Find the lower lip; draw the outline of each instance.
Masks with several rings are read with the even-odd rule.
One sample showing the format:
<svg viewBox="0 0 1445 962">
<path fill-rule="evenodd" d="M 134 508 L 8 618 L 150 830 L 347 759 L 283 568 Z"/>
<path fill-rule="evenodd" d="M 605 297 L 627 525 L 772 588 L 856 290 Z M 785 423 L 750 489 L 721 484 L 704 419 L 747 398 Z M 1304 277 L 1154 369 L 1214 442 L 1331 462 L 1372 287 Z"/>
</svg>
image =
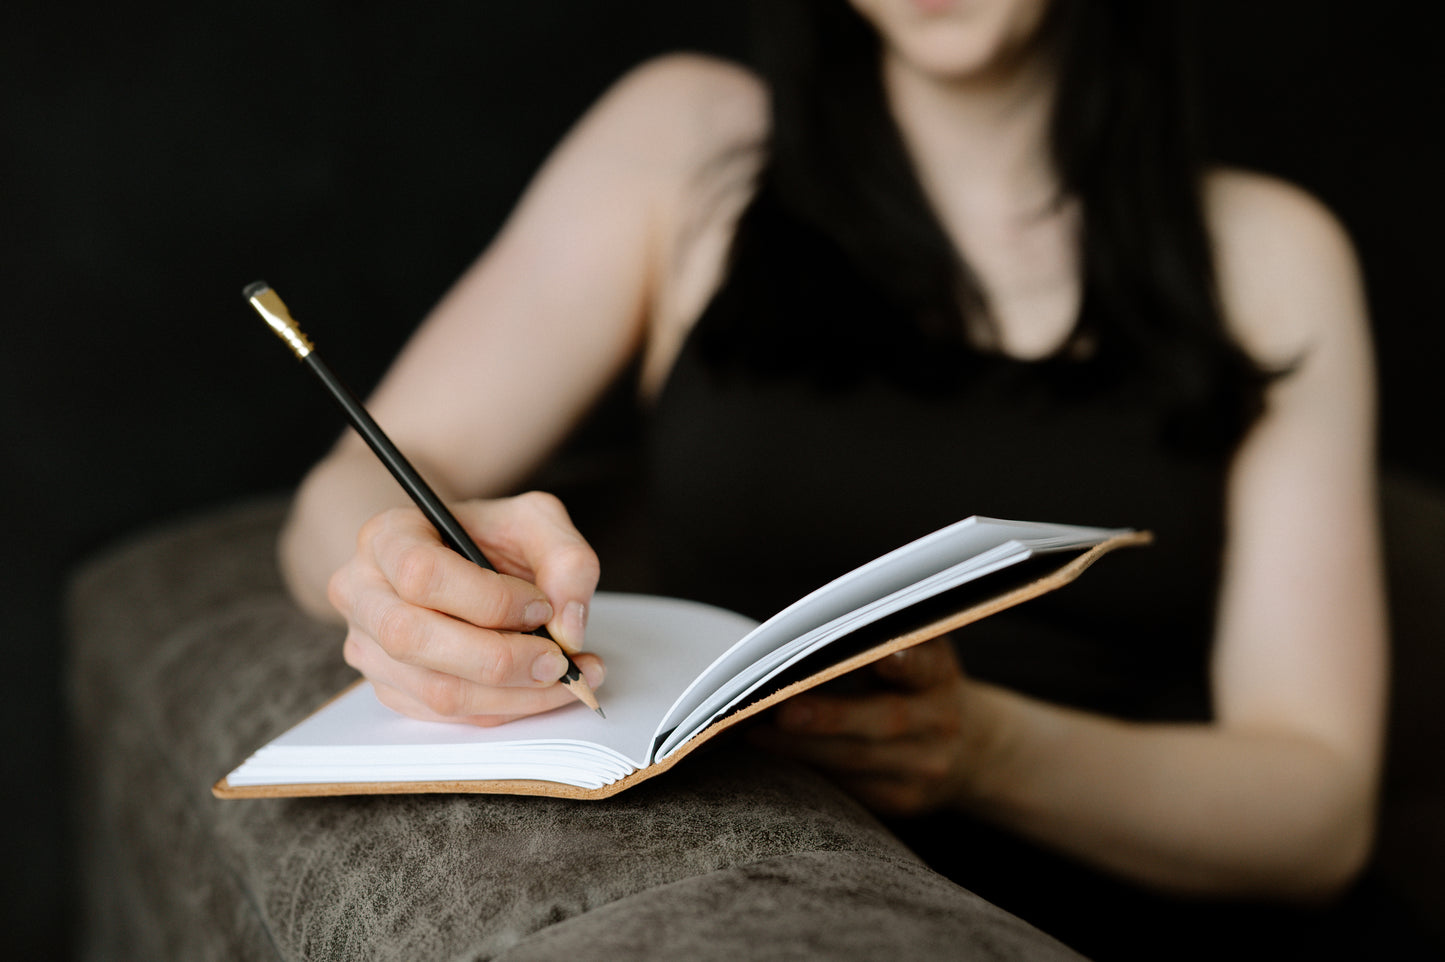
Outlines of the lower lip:
<svg viewBox="0 0 1445 962">
<path fill-rule="evenodd" d="M 954 0 L 911 0 L 914 7 L 920 12 L 926 14 L 938 14 L 946 12 L 954 4 Z"/>
</svg>

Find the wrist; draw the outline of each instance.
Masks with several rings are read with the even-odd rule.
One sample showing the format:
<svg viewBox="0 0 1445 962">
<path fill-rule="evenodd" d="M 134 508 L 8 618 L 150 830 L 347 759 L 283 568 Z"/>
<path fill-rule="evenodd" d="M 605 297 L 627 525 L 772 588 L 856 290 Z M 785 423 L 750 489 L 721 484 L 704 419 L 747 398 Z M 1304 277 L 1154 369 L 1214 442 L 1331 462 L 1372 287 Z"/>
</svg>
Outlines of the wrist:
<svg viewBox="0 0 1445 962">
<path fill-rule="evenodd" d="M 961 744 L 960 777 L 952 806 L 966 813 L 977 814 L 994 806 L 1005 793 L 1004 784 L 1017 752 L 1016 726 L 1010 723 L 1014 715 L 1013 707 L 1018 697 L 1007 690 L 985 683 L 968 680 L 961 693 L 963 708 L 963 726 Z"/>
</svg>

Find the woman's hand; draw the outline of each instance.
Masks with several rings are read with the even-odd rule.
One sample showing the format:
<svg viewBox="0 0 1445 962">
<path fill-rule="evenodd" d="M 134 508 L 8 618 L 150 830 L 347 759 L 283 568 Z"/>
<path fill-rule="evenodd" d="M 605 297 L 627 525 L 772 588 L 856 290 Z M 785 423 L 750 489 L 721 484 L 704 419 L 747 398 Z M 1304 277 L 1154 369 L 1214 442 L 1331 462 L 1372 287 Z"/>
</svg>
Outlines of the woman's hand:
<svg viewBox="0 0 1445 962">
<path fill-rule="evenodd" d="M 348 623 L 343 656 L 372 683 L 380 700 L 392 709 L 413 717 L 489 726 L 566 705 L 575 698 L 557 682 L 566 668 L 558 644 L 568 651 L 594 690 L 603 680 L 604 668 L 597 655 L 581 654 L 587 609 L 599 577 L 598 558 L 572 524 L 562 503 L 549 494 L 531 493 L 512 498 L 461 503 L 453 511 L 497 570 L 485 570 L 448 548 L 417 508 L 397 508 L 375 516 L 360 531 L 355 555 L 330 578 L 327 596 Z M 557 643 L 525 633 L 545 624 Z"/>
<path fill-rule="evenodd" d="M 967 721 L 970 685 L 947 638 L 940 638 L 889 656 L 872 665 L 873 672 L 890 690 L 851 695 L 822 693 L 815 689 L 788 700 L 773 712 L 771 725 L 761 725 L 751 731 L 755 744 L 799 759 L 828 772 L 832 778 L 871 809 L 888 815 L 913 815 L 944 807 L 960 799 L 968 788 L 979 746 L 979 731 Z"/>
</svg>

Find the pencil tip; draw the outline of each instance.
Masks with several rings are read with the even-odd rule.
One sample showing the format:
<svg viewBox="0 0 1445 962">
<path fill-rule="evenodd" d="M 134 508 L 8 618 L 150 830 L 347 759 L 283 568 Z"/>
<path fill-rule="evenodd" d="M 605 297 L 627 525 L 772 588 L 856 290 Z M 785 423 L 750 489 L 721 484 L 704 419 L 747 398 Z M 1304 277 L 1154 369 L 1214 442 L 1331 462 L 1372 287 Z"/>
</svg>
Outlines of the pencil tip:
<svg viewBox="0 0 1445 962">
<path fill-rule="evenodd" d="M 602 718 L 606 719 L 605 713 L 600 706 L 595 708 L 596 713 Z"/>
<path fill-rule="evenodd" d="M 567 660 L 567 670 L 558 681 L 566 687 L 584 704 L 605 718 L 595 695 L 580 670 L 564 649 L 563 653 Z"/>
</svg>

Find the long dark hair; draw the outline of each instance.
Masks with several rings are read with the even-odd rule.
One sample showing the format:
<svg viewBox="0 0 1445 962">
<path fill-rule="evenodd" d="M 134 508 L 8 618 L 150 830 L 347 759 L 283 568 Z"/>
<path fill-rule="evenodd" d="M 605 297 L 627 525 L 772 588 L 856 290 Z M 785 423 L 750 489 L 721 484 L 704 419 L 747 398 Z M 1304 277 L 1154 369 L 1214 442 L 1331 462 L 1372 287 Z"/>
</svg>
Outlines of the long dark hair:
<svg viewBox="0 0 1445 962">
<path fill-rule="evenodd" d="M 1063 197 L 1077 199 L 1082 209 L 1083 328 L 1095 347 L 1094 372 L 1143 368 L 1173 403 L 1167 430 L 1172 436 L 1212 446 L 1234 442 L 1259 413 L 1268 376 L 1229 336 L 1222 317 L 1201 197 L 1202 164 L 1187 36 L 1187 13 L 1181 0 L 1053 0 L 1037 40 L 1057 68 L 1057 93 L 1051 125 L 1051 149 Z M 754 6 L 758 68 L 771 88 L 773 121 L 761 183 L 786 209 L 836 242 L 858 272 L 890 295 L 922 336 L 963 340 L 989 321 L 987 298 L 927 201 L 882 89 L 879 36 L 845 0 L 764 0 Z"/>
</svg>

